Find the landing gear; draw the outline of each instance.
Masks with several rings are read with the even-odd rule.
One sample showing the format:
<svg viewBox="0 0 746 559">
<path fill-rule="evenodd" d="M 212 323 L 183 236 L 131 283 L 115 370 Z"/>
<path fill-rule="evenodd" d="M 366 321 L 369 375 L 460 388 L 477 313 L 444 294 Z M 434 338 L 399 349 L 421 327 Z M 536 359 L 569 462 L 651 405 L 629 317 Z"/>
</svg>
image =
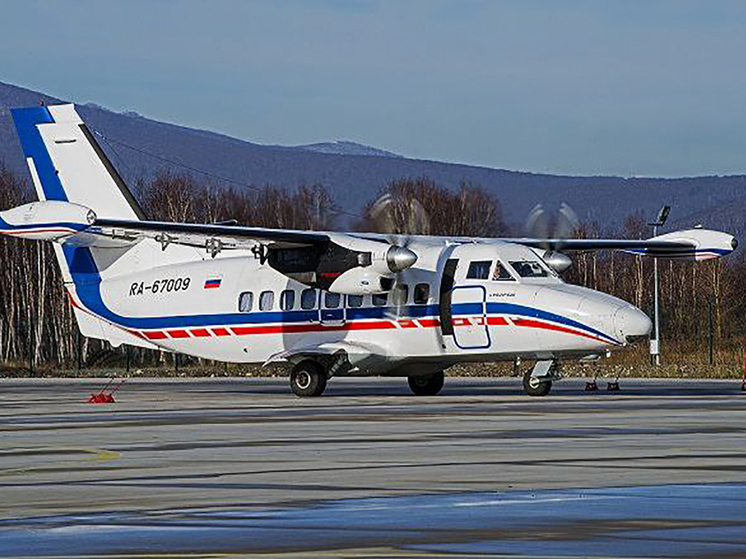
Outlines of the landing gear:
<svg viewBox="0 0 746 559">
<path fill-rule="evenodd" d="M 559 371 L 559 363 L 555 360 L 544 360 L 537 361 L 532 369 L 524 374 L 523 379 L 523 386 L 526 393 L 530 396 L 536 396 L 540 397 L 548 395 L 551 390 L 552 382 L 561 378 Z"/>
<path fill-rule="evenodd" d="M 552 386 L 552 380 L 543 380 L 540 378 L 532 375 L 530 370 L 523 375 L 523 386 L 526 393 L 530 396 L 542 397 L 548 395 Z"/>
<path fill-rule="evenodd" d="M 438 394 L 444 385 L 444 372 L 440 371 L 429 375 L 408 376 L 408 383 L 411 390 L 415 395 L 422 396 L 433 396 Z"/>
<path fill-rule="evenodd" d="M 327 382 L 327 374 L 324 368 L 319 364 L 312 360 L 304 360 L 296 365 L 292 370 L 290 376 L 290 380 L 291 388 L 294 394 L 300 397 L 314 397 L 319 396 L 324 392 Z"/>
</svg>

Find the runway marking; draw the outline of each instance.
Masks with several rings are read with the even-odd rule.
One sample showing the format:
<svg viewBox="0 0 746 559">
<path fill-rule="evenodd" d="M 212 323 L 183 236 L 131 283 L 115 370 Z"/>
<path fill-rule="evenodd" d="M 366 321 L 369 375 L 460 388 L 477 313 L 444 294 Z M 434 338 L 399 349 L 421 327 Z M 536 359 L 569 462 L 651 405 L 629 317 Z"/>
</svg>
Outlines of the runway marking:
<svg viewBox="0 0 746 559">
<path fill-rule="evenodd" d="M 93 447 L 45 447 L 47 448 L 29 449 L 23 449 L 32 451 L 34 455 L 43 457 L 58 454 L 70 454 L 81 453 L 87 456 L 85 461 L 109 461 L 118 460 L 122 457 L 119 452 Z M 28 473 L 36 473 L 51 470 L 56 470 L 63 466 L 76 464 L 80 461 L 71 459 L 42 465 L 17 468 L 0 469 L 0 476 L 9 476 Z M 21 449 L 11 449 L 17 451 Z"/>
</svg>

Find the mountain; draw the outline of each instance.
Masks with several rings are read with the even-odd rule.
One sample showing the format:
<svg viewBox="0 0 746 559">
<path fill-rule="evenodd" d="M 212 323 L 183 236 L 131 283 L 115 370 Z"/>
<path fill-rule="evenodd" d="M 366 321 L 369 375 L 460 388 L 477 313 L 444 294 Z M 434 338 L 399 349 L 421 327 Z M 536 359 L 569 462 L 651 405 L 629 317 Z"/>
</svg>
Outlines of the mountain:
<svg viewBox="0 0 746 559">
<path fill-rule="evenodd" d="M 604 227 L 617 227 L 629 214 L 640 211 L 651 219 L 664 202 L 673 205 L 671 225 L 684 226 L 699 223 L 713 228 L 722 227 L 720 216 L 728 213 L 729 225 L 743 232 L 746 212 L 746 175 L 675 178 L 627 178 L 611 176 L 565 176 L 512 171 L 453 163 L 408 158 L 349 142 L 334 142 L 291 147 L 262 145 L 216 133 L 155 121 L 132 112 L 118 113 L 88 102 L 77 107 L 90 128 L 102 135 L 102 146 L 128 182 L 166 170 L 188 171 L 218 186 L 230 187 L 276 185 L 324 184 L 336 202 L 348 212 L 359 212 L 366 201 L 388 182 L 399 178 L 425 175 L 443 186 L 455 189 L 463 181 L 479 185 L 500 198 L 507 222 L 520 225 L 532 207 L 539 202 L 552 209 L 564 201 L 571 205 L 582 220 L 597 220 Z M 51 96 L 12 85 L 0 83 L 0 158 L 12 169 L 27 175 L 7 107 L 61 102 Z"/>
<path fill-rule="evenodd" d="M 350 141 L 338 140 L 334 142 L 325 142 L 295 146 L 295 148 L 320 153 L 343 155 L 364 155 L 386 157 L 402 157 L 400 155 L 384 150 Z"/>
</svg>

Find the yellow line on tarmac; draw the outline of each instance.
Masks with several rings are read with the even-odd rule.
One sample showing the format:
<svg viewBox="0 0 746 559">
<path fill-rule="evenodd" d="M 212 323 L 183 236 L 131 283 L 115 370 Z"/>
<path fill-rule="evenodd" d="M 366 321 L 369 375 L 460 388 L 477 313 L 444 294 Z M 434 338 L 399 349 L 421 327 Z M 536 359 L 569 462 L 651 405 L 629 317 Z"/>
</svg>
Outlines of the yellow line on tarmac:
<svg viewBox="0 0 746 559">
<path fill-rule="evenodd" d="M 118 452 L 94 447 L 47 447 L 41 448 L 27 449 L 32 450 L 36 453 L 34 456 L 46 457 L 50 454 L 72 454 L 77 453 L 85 455 L 85 461 L 111 461 L 120 459 L 122 455 Z M 56 470 L 62 466 L 79 464 L 79 460 L 67 459 L 67 460 L 35 466 L 31 465 L 27 467 L 0 469 L 0 476 L 5 476 L 29 473 L 37 473 L 52 469 Z"/>
</svg>

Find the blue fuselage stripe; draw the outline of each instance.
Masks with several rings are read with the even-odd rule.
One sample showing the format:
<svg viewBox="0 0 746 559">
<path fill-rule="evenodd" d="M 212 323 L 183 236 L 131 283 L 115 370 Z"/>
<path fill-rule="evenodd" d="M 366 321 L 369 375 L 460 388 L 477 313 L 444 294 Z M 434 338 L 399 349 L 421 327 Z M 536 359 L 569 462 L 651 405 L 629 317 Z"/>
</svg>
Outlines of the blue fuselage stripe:
<svg viewBox="0 0 746 559">
<path fill-rule="evenodd" d="M 110 310 L 102 300 L 101 291 L 101 279 L 89 249 L 77 247 L 63 246 L 63 251 L 76 286 L 77 295 L 84 306 L 93 313 L 122 327 L 134 329 L 160 329 L 194 327 L 229 326 L 276 323 L 300 323 L 318 321 L 319 310 L 276 311 L 244 313 L 197 314 L 193 315 L 154 317 L 128 317 L 119 315 Z M 520 305 L 501 303 L 487 303 L 487 313 L 534 318 L 558 323 L 591 333 L 613 343 L 620 343 L 604 333 L 563 316 Z M 435 304 L 423 305 L 408 305 L 398 309 L 394 307 L 370 307 L 348 308 L 346 312 L 346 321 L 362 319 L 382 319 L 397 315 L 401 318 L 419 318 L 439 316 L 439 306 Z M 484 312 L 482 303 L 464 303 L 453 305 L 452 312 L 454 316 L 480 314 Z M 331 320 L 343 319 L 340 308 L 334 316 L 321 317 Z"/>
<path fill-rule="evenodd" d="M 615 343 L 619 343 L 617 340 L 598 330 L 579 322 L 561 315 L 526 306 L 507 303 L 487 303 L 487 313 L 492 314 L 513 315 L 522 316 L 558 323 L 585 331 Z"/>
</svg>

